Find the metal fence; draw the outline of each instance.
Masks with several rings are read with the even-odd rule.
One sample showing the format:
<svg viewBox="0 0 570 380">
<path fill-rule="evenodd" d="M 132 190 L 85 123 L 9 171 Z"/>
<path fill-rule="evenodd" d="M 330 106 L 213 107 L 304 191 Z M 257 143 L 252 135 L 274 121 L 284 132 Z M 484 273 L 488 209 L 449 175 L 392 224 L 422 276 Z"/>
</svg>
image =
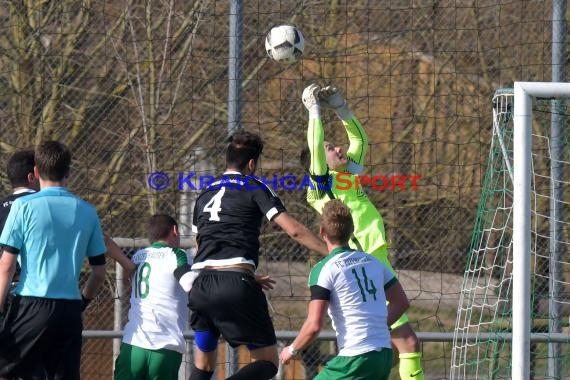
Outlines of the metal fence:
<svg viewBox="0 0 570 380">
<path fill-rule="evenodd" d="M 84 342 L 81 373 L 83 379 L 111 379 L 122 336 L 122 328 L 127 320 L 130 289 L 122 289 L 122 269 L 114 263 L 108 263 L 110 273 L 104 293 L 93 302 L 84 314 Z M 313 378 L 324 364 L 337 353 L 335 334 L 330 325 L 322 331 L 316 341 L 304 350 L 294 362 L 286 366 L 281 365 L 275 380 L 300 380 Z M 426 374 L 430 379 L 442 379 L 447 378 L 453 332 L 432 331 L 430 332 L 418 332 L 427 365 Z M 238 368 L 249 362 L 249 355 L 244 346 L 234 351 L 221 340 L 218 350 L 218 362 L 214 379 L 224 379 Z M 308 295 L 287 305 L 298 308 L 298 326 L 290 330 L 277 329 L 278 347 L 283 347 L 290 343 L 296 336 L 305 313 Z M 187 349 L 179 373 L 179 379 L 189 378 L 193 362 L 193 332 L 189 329 L 185 334 L 187 341 Z M 283 283 L 279 282 L 274 290 L 267 295 L 270 300 L 283 291 Z M 301 294 L 306 294 L 306 284 L 296 283 L 293 289 Z M 396 367 L 393 371 L 391 379 L 398 379 Z M 123 243 L 133 239 L 116 239 Z"/>
<path fill-rule="evenodd" d="M 372 175 L 421 175 L 416 187 L 366 191 L 385 219 L 391 260 L 413 304 L 409 316 L 417 333 L 452 332 L 466 257 L 469 248 L 492 125 L 491 98 L 496 88 L 518 81 L 549 81 L 551 77 L 551 1 L 537 0 L 488 1 L 462 0 L 284 0 L 276 1 L 250 0 L 241 2 L 243 59 L 239 67 L 242 76 L 239 97 L 242 127 L 261 134 L 266 143 L 259 174 L 267 177 L 304 174 L 297 158 L 305 143 L 306 113 L 300 100 L 303 88 L 311 82 L 334 83 L 343 89 L 351 108 L 367 130 L 370 143 L 365 172 Z M 67 0 L 54 2 L 9 0 L 0 10 L 4 28 L 0 36 L 0 162 L 5 163 L 10 152 L 50 137 L 68 143 L 74 156 L 70 188 L 97 206 L 105 230 L 113 236 L 144 237 L 144 220 L 157 211 L 173 214 L 187 230 L 195 190 L 179 181 L 190 173 L 206 174 L 221 172 L 228 125 L 229 2 L 225 0 L 167 1 L 163 2 Z M 297 330 L 305 316 L 308 297 L 306 279 L 313 257 L 271 224 L 263 226 L 261 271 L 278 279 L 277 288 L 268 294 L 277 331 Z M 266 31 L 278 23 L 295 23 L 305 36 L 306 48 L 302 60 L 290 66 L 268 61 L 263 44 Z M 113 353 L 111 340 L 86 340 L 82 365 L 85 378 L 109 379 Z M 112 330 L 116 293 L 113 267 L 109 267 L 110 276 L 105 290 L 86 315 L 86 330 Z M 436 378 L 445 378 L 451 348 L 445 343 L 423 342 L 424 368 Z M 277 189 L 290 213 L 315 229 L 318 217 L 306 205 L 304 191 Z M 345 132 L 331 113 L 324 113 L 326 139 L 346 144 Z M 154 172 L 164 172 L 170 180 L 163 190 L 151 189 L 147 178 Z M 2 170 L 1 192 L 11 191 Z M 318 348 L 326 357 L 328 344 L 321 343 Z M 122 301 L 122 324 L 127 313 Z"/>
</svg>

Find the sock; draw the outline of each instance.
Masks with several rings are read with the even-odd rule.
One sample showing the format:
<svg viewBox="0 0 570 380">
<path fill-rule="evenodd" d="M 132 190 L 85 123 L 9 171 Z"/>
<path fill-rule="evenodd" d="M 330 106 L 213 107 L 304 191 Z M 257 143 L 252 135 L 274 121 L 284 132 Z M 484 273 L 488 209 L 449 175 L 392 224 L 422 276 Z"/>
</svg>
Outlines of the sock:
<svg viewBox="0 0 570 380">
<path fill-rule="evenodd" d="M 199 369 L 194 366 L 193 366 L 189 380 L 210 380 L 214 372 L 210 372 Z"/>
<path fill-rule="evenodd" d="M 277 373 L 278 369 L 272 362 L 263 360 L 259 360 L 249 364 L 240 369 L 237 373 L 226 379 L 227 380 L 249 380 L 253 379 L 260 380 L 268 380 L 273 378 Z"/>
<path fill-rule="evenodd" d="M 400 361 L 399 368 L 399 372 L 401 380 L 425 380 L 423 370 L 421 364 L 421 352 L 416 352 L 414 353 L 400 353 L 399 356 Z"/>
</svg>

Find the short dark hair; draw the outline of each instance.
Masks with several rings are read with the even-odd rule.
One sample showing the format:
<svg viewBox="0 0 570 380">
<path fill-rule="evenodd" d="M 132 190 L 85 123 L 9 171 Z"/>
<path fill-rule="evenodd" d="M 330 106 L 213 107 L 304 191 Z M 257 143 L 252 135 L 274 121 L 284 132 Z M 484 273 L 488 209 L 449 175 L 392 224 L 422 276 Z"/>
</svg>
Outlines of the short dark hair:
<svg viewBox="0 0 570 380">
<path fill-rule="evenodd" d="M 323 210 L 322 217 L 321 226 L 329 239 L 332 243 L 341 244 L 347 244 L 354 230 L 354 223 L 349 208 L 336 198 L 326 203 Z"/>
<path fill-rule="evenodd" d="M 39 174 L 42 179 L 52 181 L 62 181 L 69 173 L 71 162 L 71 153 L 67 146 L 60 142 L 56 141 L 44 141 L 38 145 L 35 151 L 35 163 L 38 168 Z"/>
<path fill-rule="evenodd" d="M 226 167 L 235 168 L 239 170 L 243 170 L 252 158 L 257 164 L 257 162 L 263 150 L 263 143 L 259 135 L 248 132 L 242 129 L 240 129 L 232 135 L 226 148 Z"/>
<path fill-rule="evenodd" d="M 34 156 L 34 151 L 30 149 L 16 151 L 8 160 L 6 172 L 9 180 L 13 188 L 18 187 L 29 186 L 28 177 L 30 173 L 34 174 L 34 167 L 35 163 Z"/>
<path fill-rule="evenodd" d="M 176 220 L 170 216 L 166 214 L 155 214 L 150 217 L 147 222 L 147 237 L 151 243 L 157 241 L 167 239 L 173 226 L 179 226 Z"/>
</svg>

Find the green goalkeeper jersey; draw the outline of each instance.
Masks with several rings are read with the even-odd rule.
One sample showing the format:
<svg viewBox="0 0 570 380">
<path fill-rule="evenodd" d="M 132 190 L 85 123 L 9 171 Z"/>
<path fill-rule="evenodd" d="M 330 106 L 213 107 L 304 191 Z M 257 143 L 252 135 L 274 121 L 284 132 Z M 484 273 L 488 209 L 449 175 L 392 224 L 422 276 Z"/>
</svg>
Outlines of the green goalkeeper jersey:
<svg viewBox="0 0 570 380">
<path fill-rule="evenodd" d="M 327 165 L 324 144 L 324 132 L 321 119 L 315 118 L 309 119 L 307 137 L 309 148 L 311 153 L 310 172 L 313 187 L 308 189 L 307 196 L 307 202 L 321 215 L 325 204 L 330 200 L 335 198 L 341 200 L 351 211 L 355 228 L 350 243 L 352 248 L 372 254 L 392 269 L 387 259 L 387 245 L 383 220 L 378 210 L 363 191 L 362 186 L 357 187 L 356 176 L 362 172 L 364 159 L 366 153 L 368 141 L 367 136 L 360 122 L 354 116 L 349 120 L 342 121 L 348 136 L 350 144 L 346 155 L 348 160 L 347 172 L 337 172 L 329 169 Z"/>
</svg>

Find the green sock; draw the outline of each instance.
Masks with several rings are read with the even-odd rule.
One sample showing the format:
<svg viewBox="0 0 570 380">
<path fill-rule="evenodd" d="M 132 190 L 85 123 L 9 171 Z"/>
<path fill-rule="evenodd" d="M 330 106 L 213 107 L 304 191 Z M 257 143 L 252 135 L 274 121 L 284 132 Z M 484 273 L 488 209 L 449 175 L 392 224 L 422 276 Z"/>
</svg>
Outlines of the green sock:
<svg viewBox="0 0 570 380">
<path fill-rule="evenodd" d="M 400 361 L 399 366 L 399 372 L 401 380 L 425 380 L 423 370 L 421 364 L 421 352 L 416 352 L 414 353 L 400 353 L 399 356 Z"/>
</svg>

